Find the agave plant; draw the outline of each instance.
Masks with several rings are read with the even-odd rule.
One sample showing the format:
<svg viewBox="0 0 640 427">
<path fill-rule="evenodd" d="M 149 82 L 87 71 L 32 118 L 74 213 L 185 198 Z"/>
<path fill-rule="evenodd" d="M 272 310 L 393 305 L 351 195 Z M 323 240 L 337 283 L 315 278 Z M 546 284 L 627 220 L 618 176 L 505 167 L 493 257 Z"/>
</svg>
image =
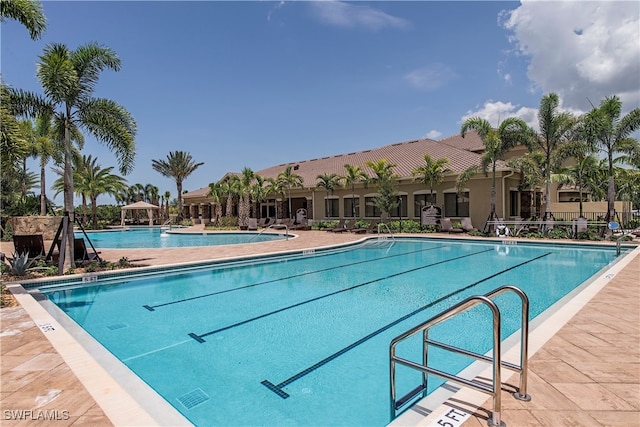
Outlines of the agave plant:
<svg viewBox="0 0 640 427">
<path fill-rule="evenodd" d="M 49 268 L 47 267 L 40 266 L 36 264 L 42 257 L 38 256 L 31 258 L 30 259 L 28 251 L 21 254 L 14 253 L 12 258 L 6 258 L 8 265 L 8 270 L 11 275 L 24 276 L 29 270 L 41 270 Z"/>
</svg>

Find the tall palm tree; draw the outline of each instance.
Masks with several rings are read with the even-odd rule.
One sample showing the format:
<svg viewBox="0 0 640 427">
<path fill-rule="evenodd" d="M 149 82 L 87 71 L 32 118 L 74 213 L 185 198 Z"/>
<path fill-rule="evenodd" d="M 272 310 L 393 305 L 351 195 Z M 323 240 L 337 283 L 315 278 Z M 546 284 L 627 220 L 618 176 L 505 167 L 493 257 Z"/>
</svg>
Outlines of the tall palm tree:
<svg viewBox="0 0 640 427">
<path fill-rule="evenodd" d="M 607 197 L 608 205 L 607 220 L 611 220 L 614 214 L 615 190 L 614 167 L 614 156 L 618 153 L 630 154 L 638 150 L 638 141 L 630 136 L 640 127 L 640 108 L 635 108 L 622 117 L 622 103 L 618 96 L 614 96 L 603 98 L 598 108 L 594 108 L 584 117 L 583 130 L 587 142 L 598 148 L 606 157 L 608 169 L 608 184 Z"/>
<path fill-rule="evenodd" d="M 16 176 L 20 168 L 21 163 L 24 158 L 29 155 L 29 144 L 20 123 L 16 118 L 17 113 L 13 109 L 11 105 L 11 97 L 8 89 L 0 82 L 0 153 L 1 157 L 0 166 L 2 170 L 2 178 L 8 177 L 8 171 L 15 172 Z"/>
<path fill-rule="evenodd" d="M 533 217 L 537 217 L 536 208 L 536 190 L 542 186 L 545 181 L 543 165 L 545 160 L 544 154 L 538 150 L 526 152 L 523 156 L 511 158 L 506 162 L 507 166 L 520 171 L 520 183 L 518 189 L 520 191 L 527 189 L 531 192 L 529 211 L 527 218 Z"/>
<path fill-rule="evenodd" d="M 182 186 L 185 179 L 199 167 L 203 165 L 203 162 L 195 162 L 190 154 L 182 151 L 177 151 L 173 152 L 170 152 L 166 160 L 152 160 L 152 168 L 166 177 L 173 178 L 176 182 L 178 197 L 177 195 L 178 207 L 178 218 L 179 220 L 183 218 Z"/>
<path fill-rule="evenodd" d="M 378 186 L 378 191 L 380 194 L 375 199 L 375 203 L 382 213 L 389 214 L 392 210 L 398 206 L 398 202 L 394 182 L 396 176 L 392 169 L 397 165 L 388 162 L 388 159 L 381 159 L 376 162 L 368 161 L 364 164 L 373 170 L 374 176 L 370 180 Z"/>
<path fill-rule="evenodd" d="M 240 174 L 238 182 L 239 200 L 239 208 L 238 213 L 239 225 L 244 226 L 248 225 L 248 219 L 250 215 L 251 201 L 251 187 L 255 177 L 255 174 L 252 169 L 245 167 Z"/>
<path fill-rule="evenodd" d="M 0 23 L 7 18 L 15 20 L 19 22 L 25 26 L 29 32 L 31 39 L 39 39 L 46 28 L 46 19 L 42 11 L 42 5 L 40 1 L 32 0 L 10 0 L 0 2 Z"/>
<path fill-rule="evenodd" d="M 73 207 L 72 142 L 73 134 L 81 129 L 87 131 L 113 151 L 118 161 L 120 172 L 125 175 L 132 170 L 135 156 L 135 145 L 136 123 L 132 116 L 124 107 L 109 99 L 95 98 L 93 94 L 101 72 L 107 68 L 116 71 L 120 70 L 120 59 L 112 49 L 92 43 L 70 50 L 63 44 L 51 44 L 46 46 L 43 53 L 39 58 L 36 75 L 43 88 L 45 97 L 22 91 L 12 91 L 13 104 L 20 114 L 34 117 L 40 114 L 50 114 L 54 116 L 57 139 L 64 142 L 64 206 L 73 221 Z M 68 253 L 72 253 L 74 244 L 73 227 L 68 227 Z M 72 257 L 66 257 L 65 264 L 76 265 Z"/>
<path fill-rule="evenodd" d="M 278 174 L 276 180 L 280 182 L 283 188 L 287 189 L 288 193 L 289 207 L 289 217 L 291 218 L 293 213 L 292 212 L 291 188 L 296 187 L 303 187 L 303 178 L 299 175 L 293 172 L 292 166 L 288 166 L 285 170 Z"/>
<path fill-rule="evenodd" d="M 537 137 L 531 139 L 529 145 L 531 149 L 541 151 L 544 155 L 544 162 L 541 164 L 546 185 L 545 190 L 545 217 L 550 211 L 550 184 L 552 172 L 560 166 L 561 156 L 558 155 L 561 151 L 563 145 L 571 141 L 576 128 L 577 120 L 571 113 L 559 111 L 559 97 L 554 92 L 541 97 L 540 106 L 538 111 L 539 133 Z"/>
<path fill-rule="evenodd" d="M 267 178 L 266 182 L 268 183 L 266 187 L 268 194 L 275 194 L 277 198 L 278 196 L 284 198 L 286 194 L 286 187 L 284 186 L 284 182 L 277 179 L 271 178 Z M 280 215 L 278 211 L 278 206 L 279 204 L 276 200 L 275 210 L 276 208 L 276 219 L 280 218 Z"/>
<path fill-rule="evenodd" d="M 208 196 L 213 200 L 215 208 L 215 222 L 218 223 L 223 214 L 223 209 L 222 209 L 224 197 L 225 197 L 223 188 L 220 182 L 217 183 L 214 182 L 209 184 L 209 191 Z"/>
<path fill-rule="evenodd" d="M 82 197 L 83 212 L 86 214 L 86 202 L 88 198 L 91 205 L 92 228 L 97 230 L 97 199 L 100 195 L 107 194 L 114 196 L 124 190 L 126 183 L 123 177 L 112 173 L 113 167 L 102 168 L 98 163 L 98 159 L 90 156 L 83 156 L 76 164 L 74 168 L 74 188 L 77 194 Z M 60 177 L 56 179 L 52 187 L 58 194 L 64 191 L 64 185 L 63 170 L 57 169 L 53 169 Z"/>
<path fill-rule="evenodd" d="M 558 172 L 551 175 L 551 181 L 564 184 L 569 184 L 577 188 L 579 192 L 579 216 L 583 217 L 583 195 L 584 191 L 589 191 L 594 192 L 594 189 L 597 188 L 597 174 L 599 170 L 599 162 L 594 155 L 585 155 L 574 158 L 576 161 L 574 165 L 562 167 Z"/>
<path fill-rule="evenodd" d="M 411 172 L 417 181 L 428 186 L 430 190 L 430 199 L 433 200 L 433 187 L 441 183 L 444 179 L 444 175 L 448 170 L 444 167 L 450 160 L 444 157 L 434 161 L 426 152 L 424 155 L 424 164 L 417 167 Z"/>
<path fill-rule="evenodd" d="M 325 217 L 329 217 L 329 195 L 333 193 L 336 188 L 340 185 L 341 177 L 334 173 L 330 174 L 326 173 L 324 174 L 320 174 L 316 176 L 317 182 L 316 188 L 323 188 L 326 190 L 327 196 L 325 205 L 326 209 L 325 213 Z M 353 198 L 352 200 L 352 206 L 353 204 Z"/>
<path fill-rule="evenodd" d="M 53 123 L 51 116 L 38 116 L 35 121 L 32 132 L 33 138 L 32 152 L 31 153 L 32 157 L 39 158 L 40 174 L 40 215 L 46 215 L 46 206 L 47 202 L 46 191 L 46 167 L 49 161 L 53 158 L 56 163 L 62 163 L 62 151 L 63 147 L 54 140 L 55 136 L 52 129 Z M 79 138 L 83 137 L 79 134 Z"/>
<path fill-rule="evenodd" d="M 170 217 L 170 212 L 169 208 L 170 204 L 170 199 L 171 195 L 169 191 L 165 191 L 164 195 L 165 203 L 165 221 L 169 219 Z"/>
<path fill-rule="evenodd" d="M 350 186 L 352 191 L 352 217 L 356 218 L 355 217 L 355 203 L 353 202 L 355 199 L 355 184 L 361 182 L 366 186 L 368 182 L 368 178 L 367 174 L 363 171 L 361 167 L 356 165 L 345 164 L 344 167 L 346 172 L 342 178 L 344 186 Z"/>
<path fill-rule="evenodd" d="M 261 217 L 260 209 L 260 205 L 267 197 L 269 190 L 267 184 L 268 184 L 267 180 L 259 175 L 255 174 L 254 181 L 251 187 L 251 195 L 254 205 L 254 213 L 255 217 Z"/>
<path fill-rule="evenodd" d="M 485 149 L 481 159 L 481 169 L 487 176 L 487 169 L 491 164 L 492 174 L 490 204 L 490 219 L 495 218 L 496 198 L 496 169 L 498 160 L 511 148 L 519 144 L 527 144 L 533 133 L 523 120 L 516 118 L 509 118 L 502 122 L 495 130 L 487 120 L 479 117 L 472 117 L 463 122 L 460 133 L 463 138 L 469 130 L 475 130 L 482 141 L 484 145 Z"/>
</svg>

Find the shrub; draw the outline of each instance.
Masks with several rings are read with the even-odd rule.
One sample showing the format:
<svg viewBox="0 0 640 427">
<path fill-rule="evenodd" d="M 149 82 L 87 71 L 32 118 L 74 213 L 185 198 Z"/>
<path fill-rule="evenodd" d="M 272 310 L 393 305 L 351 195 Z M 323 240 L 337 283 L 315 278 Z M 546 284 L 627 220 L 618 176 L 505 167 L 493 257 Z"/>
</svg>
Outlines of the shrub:
<svg viewBox="0 0 640 427">
<path fill-rule="evenodd" d="M 564 239 L 568 237 L 567 232 L 561 229 L 554 229 L 556 228 L 552 229 L 547 233 L 547 237 L 551 239 Z"/>
<path fill-rule="evenodd" d="M 40 257 L 30 258 L 28 252 L 20 254 L 14 253 L 12 258 L 6 258 L 6 262 L 8 263 L 8 273 L 12 275 L 20 276 L 24 276 L 28 271 L 33 270 L 41 270 L 49 268 L 39 264 Z"/>
</svg>

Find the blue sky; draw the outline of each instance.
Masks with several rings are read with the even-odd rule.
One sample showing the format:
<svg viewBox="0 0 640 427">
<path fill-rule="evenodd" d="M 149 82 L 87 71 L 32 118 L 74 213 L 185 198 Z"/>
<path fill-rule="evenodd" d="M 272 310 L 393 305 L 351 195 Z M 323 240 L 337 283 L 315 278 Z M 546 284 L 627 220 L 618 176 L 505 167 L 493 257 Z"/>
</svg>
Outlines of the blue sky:
<svg viewBox="0 0 640 427">
<path fill-rule="evenodd" d="M 136 166 L 126 178 L 128 183 L 153 184 L 176 197 L 175 183 L 152 170 L 151 159 L 165 159 L 170 151 L 185 150 L 204 165 L 187 178 L 183 188 L 192 191 L 246 166 L 256 171 L 277 164 L 373 148 L 422 137 L 438 139 L 458 133 L 462 120 L 478 114 L 496 124 L 507 117 L 518 116 L 535 126 L 535 115 L 541 96 L 552 91 L 560 94 L 563 108 L 581 114 L 606 96 L 619 94 L 627 111 L 640 106 L 640 7 L 638 2 L 482 2 L 396 1 L 350 2 L 199 1 L 191 2 L 147 1 L 134 2 L 44 1 L 48 28 L 41 40 L 32 41 L 23 27 L 9 20 L 1 24 L 1 77 L 9 86 L 42 93 L 35 75 L 38 57 L 49 42 L 65 43 L 71 49 L 93 41 L 114 49 L 123 61 L 120 72 L 104 71 L 95 95 L 115 100 L 130 111 L 138 123 Z M 88 137 L 83 153 L 97 156 L 102 167 L 116 166 L 115 156 L 98 142 Z M 98 203 L 112 202 L 106 195 Z M 56 177 L 48 170 L 49 183 Z"/>
</svg>

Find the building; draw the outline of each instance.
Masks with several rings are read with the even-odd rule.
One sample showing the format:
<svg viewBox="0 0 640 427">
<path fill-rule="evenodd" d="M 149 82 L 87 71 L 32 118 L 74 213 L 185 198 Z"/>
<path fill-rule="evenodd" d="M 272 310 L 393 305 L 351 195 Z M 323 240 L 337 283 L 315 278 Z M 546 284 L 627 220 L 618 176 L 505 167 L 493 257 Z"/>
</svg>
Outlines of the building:
<svg viewBox="0 0 640 427">
<path fill-rule="evenodd" d="M 399 205 L 390 213 L 391 219 L 412 219 L 420 222 L 422 208 L 432 204 L 440 207 L 443 216 L 455 219 L 469 216 L 478 229 L 482 227 L 490 215 L 491 174 L 478 173 L 469 180 L 463 189 L 456 191 L 456 181 L 459 175 L 471 166 L 480 165 L 484 146 L 476 132 L 468 132 L 464 138 L 457 134 L 437 141 L 426 138 L 387 145 L 379 148 L 280 164 L 255 172 L 263 178 L 275 178 L 288 167 L 303 179 L 303 187 L 290 189 L 292 214 L 301 208 L 306 209 L 308 220 L 327 220 L 352 217 L 363 219 L 379 218 L 381 214 L 373 202 L 378 193 L 375 185 L 356 184 L 353 189 L 341 187 L 329 194 L 322 188 L 317 188 L 317 175 L 336 174 L 340 176 L 346 174 L 345 165 L 359 166 L 372 177 L 374 173 L 365 164 L 369 161 L 376 162 L 383 159 L 394 165 L 393 172 L 397 175 L 396 186 Z M 543 200 L 541 188 L 534 191 L 521 188 L 521 173 L 500 160 L 496 169 L 496 216 L 503 218 L 528 218 L 540 215 Z M 184 206 L 184 216 L 198 222 L 211 222 L 214 212 L 212 201 L 208 196 L 210 188 L 206 187 L 183 194 Z M 434 160 L 442 158 L 449 159 L 443 181 L 435 187 L 433 197 L 428 187 L 416 181 L 412 171 L 424 163 L 425 152 Z M 260 204 L 258 217 L 290 218 L 288 193 L 284 196 L 272 194 Z M 573 197 L 567 197 L 567 189 L 554 185 L 551 192 L 551 202 L 555 203 L 553 211 L 561 211 L 567 220 L 577 216 L 578 204 Z M 523 154 L 528 150 L 520 145 L 508 152 L 504 160 Z M 556 202 L 564 202 L 559 210 Z M 232 174 L 227 174 L 222 180 L 228 179 Z"/>
</svg>

